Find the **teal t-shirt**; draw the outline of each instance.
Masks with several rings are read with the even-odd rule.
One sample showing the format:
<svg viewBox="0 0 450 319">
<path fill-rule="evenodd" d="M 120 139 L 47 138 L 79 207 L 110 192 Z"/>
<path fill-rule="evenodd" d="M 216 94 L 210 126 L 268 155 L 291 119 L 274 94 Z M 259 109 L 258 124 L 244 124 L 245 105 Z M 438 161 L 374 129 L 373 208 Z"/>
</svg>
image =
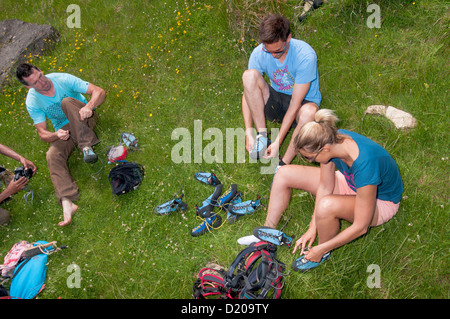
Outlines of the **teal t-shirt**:
<svg viewBox="0 0 450 319">
<path fill-rule="evenodd" d="M 52 73 L 45 76 L 53 82 L 55 90 L 55 95 L 52 97 L 48 97 L 38 93 L 34 88 L 30 89 L 27 95 L 26 102 L 27 110 L 35 125 L 44 122 L 48 119 L 51 121 L 55 131 L 61 128 L 69 122 L 61 108 L 61 101 L 67 97 L 72 97 L 84 103 L 87 103 L 87 99 L 82 95 L 85 94 L 89 86 L 89 82 L 84 81 L 77 77 L 66 73 Z"/>
<path fill-rule="evenodd" d="M 377 199 L 399 203 L 401 199 L 403 191 L 403 184 L 397 164 L 391 156 L 383 147 L 366 137 L 350 131 L 344 130 L 339 130 L 339 133 L 350 136 L 356 143 L 359 149 L 359 154 L 357 158 L 349 168 L 342 160 L 336 158 L 330 160 L 335 164 L 337 169 L 344 175 L 349 186 L 354 192 L 358 188 L 370 185 L 377 185 Z"/>
<path fill-rule="evenodd" d="M 254 49 L 249 60 L 248 69 L 255 69 L 262 74 L 266 74 L 270 79 L 271 85 L 276 91 L 286 94 L 291 95 L 295 83 L 300 84 L 310 83 L 310 87 L 304 99 L 320 105 L 321 99 L 321 94 L 319 90 L 319 76 L 317 62 L 317 55 L 310 45 L 303 41 L 291 38 L 288 52 L 283 63 L 273 57 L 270 53 L 263 51 L 263 44 L 261 44 Z"/>
</svg>

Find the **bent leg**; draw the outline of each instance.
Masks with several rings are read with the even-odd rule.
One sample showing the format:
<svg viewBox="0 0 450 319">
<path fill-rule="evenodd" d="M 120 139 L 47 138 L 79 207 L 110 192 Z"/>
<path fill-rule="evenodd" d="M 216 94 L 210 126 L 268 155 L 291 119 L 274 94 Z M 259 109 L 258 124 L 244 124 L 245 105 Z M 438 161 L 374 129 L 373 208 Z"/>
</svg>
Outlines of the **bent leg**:
<svg viewBox="0 0 450 319">
<path fill-rule="evenodd" d="M 319 240 L 319 244 L 327 241 L 336 236 L 339 230 L 340 224 L 340 220 L 343 219 L 353 223 L 354 217 L 355 195 L 330 195 L 321 199 L 318 204 L 317 202 L 315 219 Z"/>
<path fill-rule="evenodd" d="M 319 244 L 330 240 L 338 234 L 340 226 L 340 220 L 343 219 L 351 223 L 354 223 L 356 195 L 344 195 L 334 194 L 323 197 L 316 207 L 316 215 L 315 220 L 319 238 Z M 376 226 L 378 219 L 379 212 L 377 206 L 375 209 L 370 226 Z"/>
<path fill-rule="evenodd" d="M 90 147 L 100 142 L 99 141 L 94 131 L 94 128 L 97 122 L 98 114 L 94 111 L 92 116 L 88 119 L 83 121 L 80 120 L 79 110 L 86 105 L 85 104 L 73 98 L 65 98 L 61 103 L 61 107 L 69 121 L 69 129 L 71 137 L 74 139 L 82 150 L 86 145 Z"/>
<path fill-rule="evenodd" d="M 280 220 L 290 201 L 291 195 L 291 189 L 302 189 L 314 195 L 316 194 L 320 180 L 320 168 L 311 166 L 287 165 L 279 168 L 277 174 L 275 174 L 271 190 L 269 203 L 265 226 L 276 228 Z"/>
<path fill-rule="evenodd" d="M 297 125 L 294 130 L 286 152 L 282 158 L 283 162 L 287 164 L 291 163 L 294 158 L 296 154 L 295 151 L 295 147 L 293 142 L 294 138 L 298 133 L 303 125 L 309 122 L 314 121 L 314 117 L 319 108 L 316 104 L 312 102 L 308 102 L 301 106 L 298 112 L 296 119 Z"/>
<path fill-rule="evenodd" d="M 253 121 L 258 132 L 266 129 L 265 117 L 264 112 L 264 107 L 269 97 L 269 89 L 268 85 L 261 74 L 257 70 L 253 69 L 249 69 L 244 72 L 242 78 L 244 91 L 243 96 L 243 107 L 242 105 L 244 117 L 250 115 Z"/>
</svg>

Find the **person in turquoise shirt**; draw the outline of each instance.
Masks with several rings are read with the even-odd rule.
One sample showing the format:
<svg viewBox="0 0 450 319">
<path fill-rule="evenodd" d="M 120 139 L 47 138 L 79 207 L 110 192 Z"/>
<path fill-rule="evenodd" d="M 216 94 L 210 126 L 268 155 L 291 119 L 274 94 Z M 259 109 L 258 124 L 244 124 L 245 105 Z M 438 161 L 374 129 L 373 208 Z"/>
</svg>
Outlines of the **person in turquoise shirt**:
<svg viewBox="0 0 450 319">
<path fill-rule="evenodd" d="M 293 138 L 296 152 L 308 161 L 320 163 L 320 167 L 305 165 L 286 165 L 281 167 L 276 174 L 272 185 L 265 226 L 276 228 L 284 211 L 289 204 L 292 189 L 301 189 L 315 195 L 315 206 L 308 230 L 296 241 L 293 252 L 300 250 L 300 257 L 295 260 L 291 268 L 297 271 L 305 271 L 318 266 L 330 256 L 331 251 L 348 243 L 365 234 L 370 227 L 375 227 L 387 222 L 397 213 L 403 192 L 403 183 L 397 164 L 390 154 L 381 146 L 365 136 L 346 130 L 338 130 L 335 124 L 338 119 L 331 110 L 323 109 L 316 112 L 314 121 L 305 124 Z M 254 236 L 246 236 L 237 240 L 244 245 L 257 240 Z M 350 226 L 339 232 L 339 223 L 341 219 L 351 222 Z M 317 235 L 319 244 L 312 247 Z"/>
<path fill-rule="evenodd" d="M 76 144 L 83 151 L 85 163 L 93 163 L 98 159 L 92 148 L 99 141 L 94 131 L 97 120 L 96 108 L 102 104 L 105 98 L 105 91 L 99 87 L 68 73 L 51 73 L 46 75 L 37 67 L 27 63 L 19 65 L 16 71 L 16 77 L 25 87 L 29 89 L 26 100 L 26 104 L 28 112 L 33 121 L 41 140 L 50 144 L 46 157 L 56 196 L 63 209 L 63 220 L 57 225 L 65 226 L 71 223 L 73 215 L 78 208 L 74 201 L 78 200 L 79 196 L 78 186 L 70 173 L 67 161 Z M 54 130 L 50 131 L 47 127 L 47 118 L 51 122 Z M 88 102 L 84 94 L 91 95 Z"/>
</svg>

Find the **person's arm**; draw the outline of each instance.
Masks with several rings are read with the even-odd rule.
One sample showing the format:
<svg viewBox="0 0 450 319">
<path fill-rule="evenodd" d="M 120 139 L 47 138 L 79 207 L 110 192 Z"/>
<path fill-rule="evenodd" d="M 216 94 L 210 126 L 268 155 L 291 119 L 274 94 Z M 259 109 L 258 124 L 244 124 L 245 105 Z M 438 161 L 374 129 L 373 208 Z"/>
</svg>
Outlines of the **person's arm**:
<svg viewBox="0 0 450 319">
<path fill-rule="evenodd" d="M 12 180 L 2 193 L 0 193 L 0 203 L 11 196 L 24 188 L 28 182 L 28 180 L 26 177 L 22 177 L 16 181 Z M 35 174 L 36 167 L 33 163 L 16 152 L 10 148 L 4 145 L 0 144 L 0 154 L 11 158 L 18 161 L 26 168 L 31 168 Z"/>
<path fill-rule="evenodd" d="M 79 112 L 81 120 L 83 121 L 83 120 L 91 117 L 93 113 L 93 110 L 102 104 L 105 98 L 106 94 L 106 92 L 101 88 L 95 85 L 90 83 L 86 92 L 86 94 L 92 95 L 91 96 L 91 97 L 87 104 L 82 108 L 81 108 Z"/>
<path fill-rule="evenodd" d="M 35 125 L 35 126 L 42 141 L 49 143 L 53 142 L 59 139 L 66 140 L 70 137 L 69 131 L 60 129 L 55 132 L 52 132 L 47 129 L 47 125 L 46 122 L 42 122 Z"/>
<path fill-rule="evenodd" d="M 34 163 L 19 154 L 10 148 L 4 145 L 0 144 L 0 154 L 11 158 L 19 162 L 23 165 L 25 169 L 31 168 L 35 174 L 36 170 L 36 167 Z"/>
<path fill-rule="evenodd" d="M 22 162 L 20 161 L 24 158 L 22 156 L 10 148 L 4 145 L 0 144 L 0 154 L 11 158 L 17 161 Z"/>
<path fill-rule="evenodd" d="M 0 193 L 0 203 L 14 194 L 25 188 L 26 184 L 28 183 L 28 179 L 24 176 L 21 177 L 21 178 L 16 181 L 12 180 L 3 192 Z"/>
<path fill-rule="evenodd" d="M 268 148 L 266 152 L 266 158 L 271 158 L 275 157 L 278 153 L 279 148 L 290 129 L 301 107 L 301 105 L 310 87 L 310 82 L 303 84 L 294 84 L 293 90 L 289 107 L 284 117 L 281 125 L 280 130 L 276 138 Z"/>
</svg>

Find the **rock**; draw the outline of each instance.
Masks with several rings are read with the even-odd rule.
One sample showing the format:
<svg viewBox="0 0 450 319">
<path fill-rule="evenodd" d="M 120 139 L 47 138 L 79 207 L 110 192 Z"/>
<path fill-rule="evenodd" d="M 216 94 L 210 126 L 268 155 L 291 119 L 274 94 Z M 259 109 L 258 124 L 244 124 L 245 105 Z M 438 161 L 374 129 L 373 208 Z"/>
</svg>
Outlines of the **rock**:
<svg viewBox="0 0 450 319">
<path fill-rule="evenodd" d="M 385 115 L 386 110 L 386 106 L 382 105 L 371 105 L 366 109 L 365 114 L 380 115 Z"/>
<path fill-rule="evenodd" d="M 386 117 L 391 120 L 398 129 L 406 129 L 415 127 L 417 123 L 416 119 L 410 114 L 404 111 L 391 106 L 387 106 L 389 107 L 386 110 Z"/>
<path fill-rule="evenodd" d="M 396 128 L 401 129 L 406 129 L 415 127 L 417 123 L 416 119 L 409 113 L 391 106 L 387 107 L 383 105 L 371 105 L 366 109 L 365 114 L 383 115 L 393 122 Z"/>
<path fill-rule="evenodd" d="M 318 0 L 305 0 L 303 6 L 303 11 L 298 18 L 299 20 L 299 22 L 301 22 L 306 19 L 307 15 L 311 13 L 311 11 L 312 11 L 320 7 L 324 2 L 328 2 L 325 0 L 326 1 Z"/>
<path fill-rule="evenodd" d="M 0 21 L 0 89 L 8 82 L 8 79 L 15 78 L 14 73 L 17 66 L 21 63 L 25 62 L 29 56 L 41 55 L 51 49 L 58 40 L 60 35 L 56 29 L 49 25 L 44 25 L 29 23 L 15 19 L 10 20 L 4 20 Z"/>
</svg>

